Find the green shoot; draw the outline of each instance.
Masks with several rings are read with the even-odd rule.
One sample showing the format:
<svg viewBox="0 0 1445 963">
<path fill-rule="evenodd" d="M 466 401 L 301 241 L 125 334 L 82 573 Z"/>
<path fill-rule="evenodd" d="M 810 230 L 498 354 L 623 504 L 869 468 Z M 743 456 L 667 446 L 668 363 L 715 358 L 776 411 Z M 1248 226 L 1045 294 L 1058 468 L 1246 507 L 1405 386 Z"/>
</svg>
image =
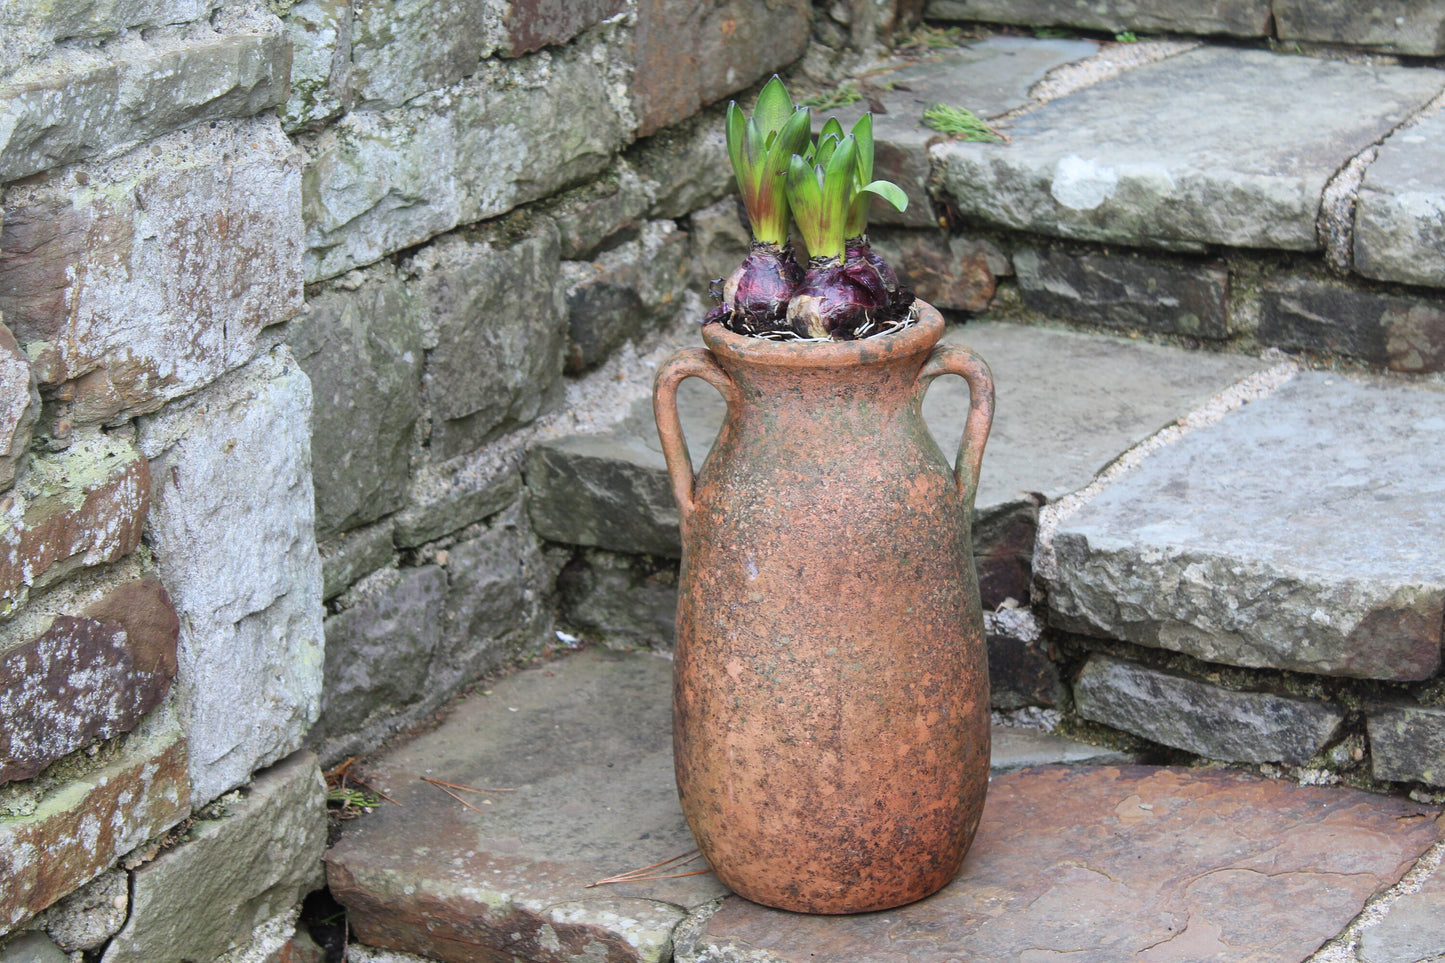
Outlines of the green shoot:
<svg viewBox="0 0 1445 963">
<path fill-rule="evenodd" d="M 981 142 L 1001 142 L 1005 139 L 969 109 L 941 104 L 933 105 L 923 112 L 922 119 L 923 123 L 930 128 L 964 141 Z"/>
<path fill-rule="evenodd" d="M 847 238 L 860 237 L 866 233 L 869 206 L 873 195 L 882 197 L 900 211 L 906 210 L 908 202 L 907 196 L 897 185 L 885 180 L 873 180 L 874 158 L 873 120 L 871 112 L 866 112 L 855 124 L 850 135 L 855 142 L 857 155 L 855 165 L 852 196 L 849 201 L 844 232 Z"/>
<path fill-rule="evenodd" d="M 728 152 L 755 239 L 780 246 L 787 242 L 789 214 L 785 183 L 789 157 L 807 148 L 810 131 L 810 115 L 807 107 L 795 107 L 780 79 L 774 76 L 760 93 L 752 117 L 747 117 L 734 101 L 729 104 L 726 117 L 726 139 Z"/>
<path fill-rule="evenodd" d="M 810 164 L 801 156 L 795 155 L 790 159 L 787 176 L 787 191 L 793 214 L 811 258 L 841 261 L 845 251 L 845 223 L 847 209 L 853 195 L 853 181 L 857 150 L 853 135 L 849 135 L 831 149 L 825 163 Z M 828 138 L 819 148 L 820 154 L 835 142 Z"/>
</svg>

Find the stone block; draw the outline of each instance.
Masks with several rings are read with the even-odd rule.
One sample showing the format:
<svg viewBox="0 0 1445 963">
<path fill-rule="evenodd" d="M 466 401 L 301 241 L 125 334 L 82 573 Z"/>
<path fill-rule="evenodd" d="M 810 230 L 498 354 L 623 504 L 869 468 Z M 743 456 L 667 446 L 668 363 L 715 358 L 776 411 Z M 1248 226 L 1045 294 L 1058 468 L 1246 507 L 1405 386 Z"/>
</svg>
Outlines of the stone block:
<svg viewBox="0 0 1445 963">
<path fill-rule="evenodd" d="M 0 963 L 68 963 L 69 957 L 53 942 L 41 933 L 33 932 L 24 934 L 0 947 Z"/>
<path fill-rule="evenodd" d="M 115 589 L 88 617 L 59 616 L 45 633 L 27 643 L 0 652 L 0 783 L 33 777 L 52 762 L 83 747 L 130 730 L 165 697 L 176 671 L 176 647 L 179 625 L 165 590 L 152 578 Z"/>
<path fill-rule="evenodd" d="M 992 728 L 990 767 L 992 773 L 996 774 L 1043 766 L 1071 765 L 1076 766 L 1118 766 L 1136 763 L 1139 757 L 1135 754 L 1084 743 L 1048 732 L 1030 728 L 996 725 Z"/>
<path fill-rule="evenodd" d="M 0 491 L 10 485 L 27 452 L 33 428 L 41 409 L 41 402 L 34 373 L 30 364 L 0 314 Z"/>
<path fill-rule="evenodd" d="M 806 0 L 706 0 L 683 4 L 661 0 L 639 0 L 635 33 L 635 72 L 631 92 L 640 137 L 693 116 L 702 107 L 749 86 L 801 57 L 808 43 L 811 6 Z"/>
<path fill-rule="evenodd" d="M 1009 262 L 999 249 L 988 241 L 949 236 L 938 229 L 904 230 L 883 228 L 869 231 L 870 243 L 892 266 L 902 282 L 912 288 L 916 296 L 942 310 L 981 312 L 987 309 L 992 300 L 998 275 L 1009 273 Z"/>
<path fill-rule="evenodd" d="M 425 388 L 432 414 L 430 447 L 433 458 L 448 459 L 476 448 L 507 430 L 530 422 L 556 402 L 560 389 L 566 334 L 566 319 L 556 229 L 544 219 L 528 235 L 514 240 L 501 234 L 470 237 L 452 236 L 432 245 L 410 260 L 412 292 L 430 315 L 438 339 L 426 365 Z"/>
<path fill-rule="evenodd" d="M 898 183 L 910 199 L 906 211 L 898 212 L 881 200 L 873 202 L 869 223 L 937 229 L 939 222 L 932 203 L 932 165 L 928 148 L 948 138 L 923 124 L 922 115 L 931 106 L 940 102 L 966 107 L 983 118 L 1001 114 L 1030 102 L 1030 89 L 1052 69 L 1097 53 L 1099 44 L 1085 40 L 1039 40 L 1004 36 L 988 38 L 964 47 L 947 47 L 926 57 L 885 63 L 878 86 L 864 86 L 865 99 L 832 111 L 848 130 L 867 109 L 874 112 L 875 176 Z"/>
<path fill-rule="evenodd" d="M 577 554 L 563 569 L 558 579 L 559 611 L 564 623 L 589 641 L 599 641 L 617 648 L 657 647 L 671 648 L 675 642 L 678 594 L 676 565 L 669 561 L 660 563 L 644 557 L 626 556 L 599 550 L 589 550 Z"/>
<path fill-rule="evenodd" d="M 1329 372 L 1305 372 L 1275 391 L 1161 448 L 1060 522 L 1052 543 L 1059 570 L 1047 580 L 1051 623 L 1070 630 L 1180 651 L 1206 661 L 1360 678 L 1406 681 L 1430 678 L 1441 666 L 1441 628 L 1445 615 L 1445 434 L 1445 393 L 1426 385 L 1356 379 Z"/>
<path fill-rule="evenodd" d="M 924 12 L 928 19 L 978 21 L 1034 26 L 1057 25 L 1113 33 L 1123 30 L 1150 32 L 1257 37 L 1268 36 L 1270 32 L 1271 0 L 1208 0 L 1204 3 L 1170 0 L 1163 2 L 1140 2 L 1136 0 L 1111 0 L 1084 4 L 1061 0 L 929 0 Z"/>
<path fill-rule="evenodd" d="M 393 543 L 394 522 L 389 519 L 370 526 L 346 532 L 318 546 L 322 559 L 323 581 L 323 599 L 328 601 L 367 575 L 391 563 L 395 555 Z"/>
<path fill-rule="evenodd" d="M 1082 717 L 1215 760 L 1257 763 L 1272 762 L 1303 764 L 1328 743 L 1344 719 L 1344 711 L 1338 707 L 1265 692 L 1241 692 L 1105 656 L 1094 655 L 1089 660 L 1073 685 L 1076 709 Z"/>
<path fill-rule="evenodd" d="M 21 484 L 11 492 L 0 509 L 0 601 L 9 615 L 22 604 L 32 589 L 47 586 L 75 571 L 107 564 L 127 555 L 138 546 L 152 498 L 151 468 L 140 452 L 119 437 L 93 433 L 58 453 L 34 458 Z"/>
<path fill-rule="evenodd" d="M 354 22 L 353 0 L 301 0 L 282 13 L 285 35 L 293 50 L 289 97 L 279 112 L 284 127 L 290 132 L 321 126 L 349 110 L 352 104 L 351 47 Z"/>
<path fill-rule="evenodd" d="M 166 137 L 102 165 L 78 167 L 8 190 L 0 266 L 0 310 L 32 363 L 40 384 L 57 388 L 58 421 L 67 424 L 103 422 L 151 411 L 249 361 L 258 349 L 261 329 L 294 316 L 302 307 L 300 173 L 295 152 L 274 119 L 207 125 Z"/>
<path fill-rule="evenodd" d="M 1373 776 L 1381 780 L 1420 782 L 1436 786 L 1445 786 L 1445 707 L 1396 704 L 1366 713 Z"/>
<path fill-rule="evenodd" d="M 626 161 L 619 161 L 615 167 L 593 182 L 566 192 L 553 199 L 541 203 L 541 211 L 554 222 L 558 230 L 561 258 L 568 260 L 584 258 L 620 231 L 635 227 L 650 203 L 649 188 Z"/>
<path fill-rule="evenodd" d="M 390 270 L 368 270 L 355 284 L 325 289 L 309 299 L 306 314 L 288 330 L 288 342 L 298 362 L 311 381 L 313 394 L 312 465 L 319 539 L 374 521 L 404 506 L 417 425 L 421 412 L 421 383 L 425 355 L 424 308 Z"/>
<path fill-rule="evenodd" d="M 522 492 L 521 472 L 513 463 L 495 472 L 476 473 L 461 471 L 446 476 L 427 479 L 432 483 L 416 486 L 411 504 L 396 516 L 394 538 L 398 548 L 414 548 L 436 540 L 498 513 L 518 500 Z"/>
<path fill-rule="evenodd" d="M 488 0 L 458 0 L 442 5 L 423 0 L 353 0 L 352 86 L 359 107 L 394 107 L 428 91 L 449 87 L 476 72 L 482 60 L 495 52 L 498 41 L 498 25 Z"/>
<path fill-rule="evenodd" d="M 625 0 L 509 0 L 505 3 L 500 25 L 501 34 L 498 51 L 503 56 L 514 57 L 552 45 L 565 43 L 587 29 L 623 11 L 627 5 Z"/>
<path fill-rule="evenodd" d="M 126 739 L 114 754 L 93 770 L 83 772 L 16 812 L 7 806 L 0 820 L 0 930 L 8 931 L 99 874 L 121 856 L 174 825 L 191 812 L 186 742 L 173 713 L 162 709 Z"/>
<path fill-rule="evenodd" d="M 1043 637 L 1043 626 L 1028 609 L 1001 608 L 996 611 L 984 613 L 989 672 L 991 705 L 994 709 L 1009 710 L 1032 706 L 1057 706 L 1062 702 L 1063 685 L 1058 666 L 1050 657 L 1050 647 Z"/>
<path fill-rule="evenodd" d="M 447 583 L 446 572 L 433 564 L 419 567 L 379 572 L 354 590 L 361 597 L 350 607 L 326 619 L 326 664 L 321 717 L 312 735 L 313 743 L 322 738 L 333 739 L 357 732 L 376 720 L 392 716 L 425 696 L 428 668 L 437 650 L 444 618 Z"/>
<path fill-rule="evenodd" d="M 130 876 L 124 870 L 117 869 L 104 873 L 58 902 L 45 912 L 42 925 L 55 944 L 68 953 L 100 949 L 124 924 L 128 916 Z"/>
<path fill-rule="evenodd" d="M 10 0 L 0 10 L 0 74 L 0 81 L 14 71 L 50 52 L 52 45 L 64 40 L 106 41 L 126 30 L 152 28 L 207 19 L 220 4 L 217 0 L 69 0 L 61 4 L 53 0 Z"/>
<path fill-rule="evenodd" d="M 189 398 L 140 421 L 139 441 L 161 482 L 153 499 L 149 533 L 152 552 L 182 621 L 178 687 L 187 722 L 192 783 L 196 801 L 207 801 L 247 780 L 253 771 L 294 751 L 320 709 L 323 647 L 321 562 L 316 549 L 309 449 L 311 402 L 310 382 L 283 346 Z"/>
<path fill-rule="evenodd" d="M 736 191 L 736 185 L 726 147 L 725 128 L 725 110 L 711 109 L 660 131 L 639 141 L 626 152 L 625 159 L 638 173 L 651 198 L 646 215 L 653 218 L 680 218 L 695 210 L 705 207 Z"/>
<path fill-rule="evenodd" d="M 1436 0 L 1374 4 L 1353 3 L 1348 0 L 1271 0 L 1279 40 L 1345 44 L 1378 48 L 1391 53 L 1417 56 L 1434 57 L 1445 54 L 1445 6 Z"/>
<path fill-rule="evenodd" d="M 274 15 L 242 9 L 217 21 L 157 32 L 146 38 L 95 49 L 65 47 L 0 82 L 0 181 L 14 180 L 97 155 L 118 144 L 148 139 L 210 121 L 249 117 L 285 102 L 292 52 Z"/>
<path fill-rule="evenodd" d="M 1386 293 L 1308 277 L 1282 277 L 1267 281 L 1260 291 L 1259 340 L 1265 344 L 1357 358 L 1413 374 L 1445 370 L 1445 299 Z"/>
<path fill-rule="evenodd" d="M 1414 963 L 1445 957 L 1445 928 L 1440 927 L 1440 920 L 1445 917 L 1445 876 L 1437 868 L 1434 874 L 1425 879 L 1418 889 L 1400 896 L 1390 907 L 1384 918 L 1361 932 L 1356 956 L 1361 963 Z"/>
<path fill-rule="evenodd" d="M 1319 250 L 1316 222 L 1325 186 L 1348 160 L 1392 130 L 1442 89 L 1445 72 L 1404 67 L 1373 66 L 1213 45 L 1141 66 L 1037 107 L 1009 124 L 1009 144 L 946 142 L 930 148 L 941 187 L 962 217 L 1045 235 L 1153 247 L 1199 250 L 1210 244 L 1291 250 Z"/>
<path fill-rule="evenodd" d="M 1382 145 L 1374 161 L 1367 168 L 1356 198 L 1354 230 L 1354 259 L 1356 269 L 1366 277 L 1445 288 L 1445 172 L 1445 146 L 1445 115 L 1437 113 L 1392 134 Z"/>
<path fill-rule="evenodd" d="M 327 843 L 326 788 L 314 755 L 301 752 L 258 774 L 245 792 L 221 799 L 215 818 L 198 818 L 177 845 L 133 872 L 130 919 L 101 956 L 103 963 L 183 963 L 194 960 L 210 960 L 248 941 L 257 926 L 296 906 L 307 891 L 320 885 L 321 857 Z"/>
<path fill-rule="evenodd" d="M 302 190 L 308 232 L 307 279 L 313 281 L 335 276 L 464 224 L 490 218 L 584 181 L 604 170 L 627 139 L 631 121 L 611 99 L 610 87 L 625 80 L 626 67 L 618 58 L 618 29 L 606 26 L 555 51 L 543 51 L 515 61 L 488 61 L 464 84 L 382 111 L 353 111 L 320 134 L 303 140 L 308 156 Z"/>
<path fill-rule="evenodd" d="M 680 305 L 679 300 L 691 281 L 688 259 L 688 235 L 669 221 L 646 221 L 637 237 L 598 254 L 592 260 L 563 262 L 562 275 L 567 286 L 566 301 L 569 336 L 565 371 L 576 375 L 603 362 L 623 341 L 636 340 L 674 318 Z"/>
<path fill-rule="evenodd" d="M 725 279 L 738 268 L 749 253 L 751 238 L 744 211 L 737 197 L 729 197 L 694 212 L 689 219 L 690 258 L 694 272 L 701 280 Z"/>
<path fill-rule="evenodd" d="M 1232 333 L 1228 308 L 1229 271 L 1222 263 L 1176 259 L 1169 260 L 1105 251 L 1073 251 L 1055 247 L 1022 247 L 1014 250 L 1013 261 L 1024 306 L 1051 317 L 1096 324 L 1222 341 Z"/>
</svg>

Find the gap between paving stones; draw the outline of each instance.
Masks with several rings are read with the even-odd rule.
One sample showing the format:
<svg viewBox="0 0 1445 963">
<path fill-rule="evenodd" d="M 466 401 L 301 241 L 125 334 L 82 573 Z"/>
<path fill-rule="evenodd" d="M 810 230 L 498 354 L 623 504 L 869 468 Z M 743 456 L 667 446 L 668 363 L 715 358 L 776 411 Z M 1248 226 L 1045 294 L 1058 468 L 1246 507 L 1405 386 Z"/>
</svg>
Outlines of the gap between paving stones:
<svg viewBox="0 0 1445 963">
<path fill-rule="evenodd" d="M 1437 871 L 1445 860 L 1445 839 L 1431 847 L 1401 879 L 1398 883 L 1367 903 L 1361 913 L 1339 934 L 1302 963 L 1358 963 L 1357 950 L 1364 932 L 1382 922 L 1396 902 L 1405 896 L 1418 892 Z"/>
</svg>

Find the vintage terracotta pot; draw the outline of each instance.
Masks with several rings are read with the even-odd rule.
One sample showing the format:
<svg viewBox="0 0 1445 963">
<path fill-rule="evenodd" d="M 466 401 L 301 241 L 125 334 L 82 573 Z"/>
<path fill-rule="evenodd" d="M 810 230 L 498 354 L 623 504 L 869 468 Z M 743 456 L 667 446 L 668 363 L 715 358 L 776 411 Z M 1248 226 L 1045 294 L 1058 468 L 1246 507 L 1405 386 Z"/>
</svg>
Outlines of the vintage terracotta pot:
<svg viewBox="0 0 1445 963">
<path fill-rule="evenodd" d="M 697 843 L 722 882 L 747 899 L 791 911 L 847 913 L 886 909 L 920 899 L 948 883 L 958 871 L 979 823 L 989 774 L 989 694 L 982 620 L 970 544 L 971 512 L 993 405 L 992 378 L 985 363 L 966 347 L 937 345 L 944 323 L 935 309 L 919 302 L 920 322 L 900 332 L 862 341 L 822 344 L 776 343 L 735 335 L 716 323 L 702 328 L 708 349 L 683 349 L 662 365 L 655 382 L 654 409 L 681 521 L 683 545 L 674 683 L 675 768 L 682 806 Z M 694 479 L 676 408 L 677 385 L 687 377 L 701 377 L 723 393 L 729 412 L 715 446 Z M 922 396 L 935 376 L 960 373 L 970 384 L 971 406 L 955 469 L 951 470 L 920 416 Z"/>
</svg>

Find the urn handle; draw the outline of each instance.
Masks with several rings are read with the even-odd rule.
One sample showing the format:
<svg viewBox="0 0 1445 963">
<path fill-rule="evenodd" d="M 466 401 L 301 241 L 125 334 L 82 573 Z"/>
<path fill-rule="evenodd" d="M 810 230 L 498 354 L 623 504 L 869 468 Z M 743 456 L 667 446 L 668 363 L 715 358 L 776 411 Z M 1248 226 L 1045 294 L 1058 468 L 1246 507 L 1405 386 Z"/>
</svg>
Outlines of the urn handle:
<svg viewBox="0 0 1445 963">
<path fill-rule="evenodd" d="M 969 387 L 970 409 L 955 462 L 954 474 L 959 494 L 970 511 L 975 501 L 984 451 L 992 423 L 994 408 L 994 382 L 987 362 L 966 346 L 952 344 L 935 347 L 919 373 L 917 381 L 919 401 L 933 379 L 944 374 L 957 374 L 965 379 Z"/>
<path fill-rule="evenodd" d="M 653 398 L 654 414 L 681 525 L 685 532 L 693 509 L 694 477 L 690 455 L 677 408 L 676 398 L 679 384 L 688 377 L 699 377 L 719 390 L 730 407 L 737 396 L 737 388 L 711 352 L 705 348 L 690 347 L 675 351 L 659 368 L 654 381 Z"/>
</svg>

